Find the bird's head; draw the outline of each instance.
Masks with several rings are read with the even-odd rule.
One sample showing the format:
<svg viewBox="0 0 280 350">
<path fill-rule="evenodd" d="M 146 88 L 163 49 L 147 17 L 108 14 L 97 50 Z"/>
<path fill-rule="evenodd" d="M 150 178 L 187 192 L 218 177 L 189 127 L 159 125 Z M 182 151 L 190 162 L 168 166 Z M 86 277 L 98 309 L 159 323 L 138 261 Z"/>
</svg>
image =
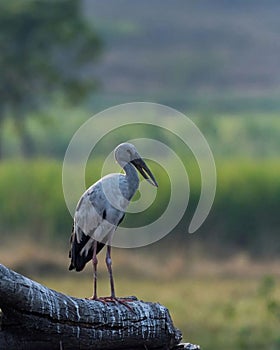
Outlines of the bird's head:
<svg viewBox="0 0 280 350">
<path fill-rule="evenodd" d="M 116 161 L 124 168 L 124 166 L 128 163 L 132 163 L 135 167 L 148 182 L 153 185 L 157 187 L 158 187 L 158 185 L 152 173 L 144 161 L 139 154 L 135 146 L 129 143 L 122 143 L 116 147 L 115 152 L 114 151 Z"/>
</svg>

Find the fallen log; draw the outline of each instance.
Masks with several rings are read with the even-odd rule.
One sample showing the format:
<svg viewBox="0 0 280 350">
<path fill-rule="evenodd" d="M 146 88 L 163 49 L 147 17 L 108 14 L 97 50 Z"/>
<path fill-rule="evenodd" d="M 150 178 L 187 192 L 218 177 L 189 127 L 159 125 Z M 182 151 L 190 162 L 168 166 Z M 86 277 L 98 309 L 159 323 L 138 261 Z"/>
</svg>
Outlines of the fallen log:
<svg viewBox="0 0 280 350">
<path fill-rule="evenodd" d="M 184 347 L 189 345 L 179 344 L 182 336 L 180 331 L 174 326 L 168 310 L 160 304 L 140 301 L 135 297 L 131 297 L 128 307 L 120 303 L 104 303 L 71 297 L 50 289 L 11 270 L 0 264 L 0 307 L 2 311 L 2 321 L 0 333 L 0 349 L 19 350 L 31 350 L 35 349 L 48 350 L 57 349 L 62 350 L 87 349 L 108 349 L 112 350 L 131 349 L 156 349 L 160 350 L 179 349 L 200 349 L 193 347 Z"/>
</svg>

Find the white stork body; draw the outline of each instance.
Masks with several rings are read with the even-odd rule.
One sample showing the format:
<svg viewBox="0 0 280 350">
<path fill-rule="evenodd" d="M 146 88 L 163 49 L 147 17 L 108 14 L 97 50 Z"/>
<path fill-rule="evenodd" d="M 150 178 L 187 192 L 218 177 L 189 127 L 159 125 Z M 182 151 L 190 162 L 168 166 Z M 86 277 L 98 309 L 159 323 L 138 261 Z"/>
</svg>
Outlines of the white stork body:
<svg viewBox="0 0 280 350">
<path fill-rule="evenodd" d="M 87 189 L 78 202 L 74 217 L 73 232 L 71 238 L 71 247 L 69 255 L 71 259 L 70 270 L 81 271 L 88 261 L 92 259 L 94 268 L 94 290 L 93 299 L 97 299 L 96 285 L 97 253 L 107 244 L 106 264 L 110 275 L 111 291 L 111 298 L 115 299 L 114 286 L 111 265 L 111 246 L 113 235 L 117 227 L 123 219 L 127 207 L 132 197 L 135 193 L 139 185 L 139 180 L 135 166 L 146 179 L 155 186 L 158 186 L 152 174 L 138 153 L 135 147 L 127 142 L 118 146 L 115 150 L 115 156 L 116 160 L 121 166 L 125 170 L 125 174 L 111 174 L 104 177 Z"/>
</svg>

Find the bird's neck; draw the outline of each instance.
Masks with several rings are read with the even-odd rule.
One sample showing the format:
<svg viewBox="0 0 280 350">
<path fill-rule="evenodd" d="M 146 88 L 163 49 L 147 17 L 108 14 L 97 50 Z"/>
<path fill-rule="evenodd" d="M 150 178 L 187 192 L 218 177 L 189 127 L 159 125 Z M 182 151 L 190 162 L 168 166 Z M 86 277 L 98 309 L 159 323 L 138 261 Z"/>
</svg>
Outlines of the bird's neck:
<svg viewBox="0 0 280 350">
<path fill-rule="evenodd" d="M 133 196 L 137 189 L 139 185 L 139 178 L 136 170 L 132 164 L 131 163 L 127 163 L 123 168 L 126 174 L 127 181 L 130 189 L 131 197 Z"/>
</svg>

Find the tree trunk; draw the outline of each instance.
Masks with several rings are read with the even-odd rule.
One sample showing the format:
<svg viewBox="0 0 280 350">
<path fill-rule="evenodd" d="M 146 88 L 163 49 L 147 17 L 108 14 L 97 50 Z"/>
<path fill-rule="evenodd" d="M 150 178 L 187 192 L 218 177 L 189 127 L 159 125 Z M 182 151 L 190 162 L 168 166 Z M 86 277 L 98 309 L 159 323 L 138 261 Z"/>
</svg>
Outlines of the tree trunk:
<svg viewBox="0 0 280 350">
<path fill-rule="evenodd" d="M 15 128 L 20 141 L 22 155 L 26 158 L 31 158 L 34 154 L 34 146 L 33 141 L 27 129 L 26 124 L 26 119 L 23 114 L 25 112 L 23 111 L 21 116 L 19 118 L 18 114 L 14 120 L 14 122 Z M 17 113 L 20 115 L 20 112 Z"/>
<path fill-rule="evenodd" d="M 4 153 L 3 150 L 3 135 L 4 121 L 4 117 L 1 113 L 0 111 L 0 160 L 4 159 L 3 158 Z"/>
<path fill-rule="evenodd" d="M 183 347 L 188 345 L 179 344 L 181 337 L 181 332 L 174 327 L 168 311 L 165 307 L 157 303 L 151 303 L 140 301 L 134 297 L 125 305 L 118 303 L 104 303 L 71 297 L 47 288 L 11 270 L 0 264 L 0 306 L 3 313 L 0 334 L 0 349 L 19 350 L 45 349 L 49 350 L 56 349 L 60 350 L 87 349 L 138 349 L 160 349 L 164 350 L 173 349 L 199 349 L 199 347 Z"/>
</svg>

